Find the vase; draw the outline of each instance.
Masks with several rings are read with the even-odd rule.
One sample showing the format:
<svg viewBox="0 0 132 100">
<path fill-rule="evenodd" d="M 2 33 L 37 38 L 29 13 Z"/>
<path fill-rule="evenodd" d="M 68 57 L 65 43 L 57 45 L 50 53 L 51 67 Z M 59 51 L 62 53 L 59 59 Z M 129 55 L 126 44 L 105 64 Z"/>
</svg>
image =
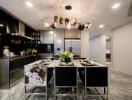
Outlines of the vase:
<svg viewBox="0 0 132 100">
<path fill-rule="evenodd" d="M 67 63 L 71 62 L 71 59 L 69 58 L 65 58 L 65 62 Z"/>
<path fill-rule="evenodd" d="M 8 48 L 10 48 L 8 46 L 4 46 L 3 53 L 4 56 L 10 56 L 10 52 Z"/>
</svg>

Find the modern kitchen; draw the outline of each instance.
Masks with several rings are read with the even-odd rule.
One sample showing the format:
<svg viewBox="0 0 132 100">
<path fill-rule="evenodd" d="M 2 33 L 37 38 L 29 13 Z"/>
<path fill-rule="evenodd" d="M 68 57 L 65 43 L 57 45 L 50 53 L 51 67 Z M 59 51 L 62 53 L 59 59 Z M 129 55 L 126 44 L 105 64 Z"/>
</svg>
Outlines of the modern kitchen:
<svg viewBox="0 0 132 100">
<path fill-rule="evenodd" d="M 44 1 L 42 0 L 38 1 L 32 0 L 0 0 L 0 100 L 132 100 L 132 67 L 131 69 L 132 62 L 132 54 L 131 52 L 132 48 L 131 44 L 132 40 L 131 36 L 132 28 L 132 0 L 108 0 L 108 3 L 104 0 L 96 0 L 92 1 L 88 0 L 77 0 L 73 1 L 67 0 L 48 0 Z"/>
</svg>

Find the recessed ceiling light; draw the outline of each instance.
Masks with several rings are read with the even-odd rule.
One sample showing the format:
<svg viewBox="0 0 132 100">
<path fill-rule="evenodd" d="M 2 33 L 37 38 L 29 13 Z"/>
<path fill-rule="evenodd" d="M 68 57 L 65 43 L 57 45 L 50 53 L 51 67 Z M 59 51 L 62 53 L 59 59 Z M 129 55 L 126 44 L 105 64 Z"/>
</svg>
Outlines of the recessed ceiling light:
<svg viewBox="0 0 132 100">
<path fill-rule="evenodd" d="M 0 23 L 0 27 L 3 27 L 5 25 L 1 24 Z"/>
<path fill-rule="evenodd" d="M 100 27 L 98 28 L 103 28 L 105 26 L 102 24 L 98 26 Z"/>
<path fill-rule="evenodd" d="M 112 9 L 116 9 L 120 7 L 120 3 L 115 3 L 112 7 Z"/>
<path fill-rule="evenodd" d="M 26 1 L 25 4 L 29 7 L 33 7 L 33 5 L 30 1 Z"/>
</svg>

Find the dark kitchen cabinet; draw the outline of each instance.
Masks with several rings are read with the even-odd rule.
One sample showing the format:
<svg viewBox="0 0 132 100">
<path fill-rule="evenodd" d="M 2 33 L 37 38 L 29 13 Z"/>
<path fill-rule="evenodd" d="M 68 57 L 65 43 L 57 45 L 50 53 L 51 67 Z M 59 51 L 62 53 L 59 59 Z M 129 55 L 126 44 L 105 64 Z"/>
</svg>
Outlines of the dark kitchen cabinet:
<svg viewBox="0 0 132 100">
<path fill-rule="evenodd" d="M 33 56 L 24 56 L 20 57 L 8 58 L 1 58 L 0 61 L 0 89 L 8 89 L 13 86 L 18 82 L 24 77 L 24 65 L 34 62 L 36 60 L 36 56 L 32 55 Z"/>
<path fill-rule="evenodd" d="M 8 13 L 2 9 L 0 9 L 0 24 L 3 26 L 0 26 L 0 33 L 19 33 L 19 20 L 18 20 L 11 16 L 12 15 Z"/>
</svg>

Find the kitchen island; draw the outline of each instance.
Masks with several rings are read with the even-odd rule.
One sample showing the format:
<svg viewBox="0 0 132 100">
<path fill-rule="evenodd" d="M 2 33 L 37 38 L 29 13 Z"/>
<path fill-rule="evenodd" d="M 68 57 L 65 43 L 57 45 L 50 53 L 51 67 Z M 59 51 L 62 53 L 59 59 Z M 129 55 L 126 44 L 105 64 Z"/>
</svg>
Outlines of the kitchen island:
<svg viewBox="0 0 132 100">
<path fill-rule="evenodd" d="M 51 60 L 47 59 L 45 60 L 39 60 L 30 64 L 26 65 L 25 66 L 25 72 L 24 70 L 25 75 L 25 79 L 26 93 L 30 93 L 35 94 L 40 92 L 40 94 L 47 95 L 48 85 L 49 81 L 53 75 L 54 82 L 56 81 L 54 76 L 55 72 L 54 69 L 58 68 L 69 68 L 70 71 L 70 68 L 75 67 L 77 68 L 77 74 L 78 72 L 77 78 L 78 76 L 77 80 L 80 77 L 84 85 L 84 87 L 104 87 L 104 91 L 106 94 L 106 87 L 108 91 L 108 67 L 91 60 L 74 60 L 68 64 L 59 60 Z"/>
<path fill-rule="evenodd" d="M 29 75 L 30 77 L 34 77 L 34 75 L 40 75 L 40 73 L 44 73 L 46 75 L 40 76 L 37 77 L 41 77 L 41 81 L 42 80 L 46 79 L 45 80 L 47 79 L 43 77 L 46 77 L 47 70 L 49 69 L 53 69 L 57 67 L 77 67 L 78 69 L 93 68 L 97 68 L 95 67 L 100 68 L 108 68 L 108 67 L 103 65 L 91 60 L 74 60 L 71 62 L 67 64 L 68 63 L 62 62 L 59 60 L 49 60 L 45 59 L 47 60 L 39 60 L 27 65 L 25 65 L 25 73 L 27 74 L 26 77 Z M 38 79 L 40 78 L 35 78 Z M 27 81 L 26 82 L 27 84 Z"/>
</svg>

